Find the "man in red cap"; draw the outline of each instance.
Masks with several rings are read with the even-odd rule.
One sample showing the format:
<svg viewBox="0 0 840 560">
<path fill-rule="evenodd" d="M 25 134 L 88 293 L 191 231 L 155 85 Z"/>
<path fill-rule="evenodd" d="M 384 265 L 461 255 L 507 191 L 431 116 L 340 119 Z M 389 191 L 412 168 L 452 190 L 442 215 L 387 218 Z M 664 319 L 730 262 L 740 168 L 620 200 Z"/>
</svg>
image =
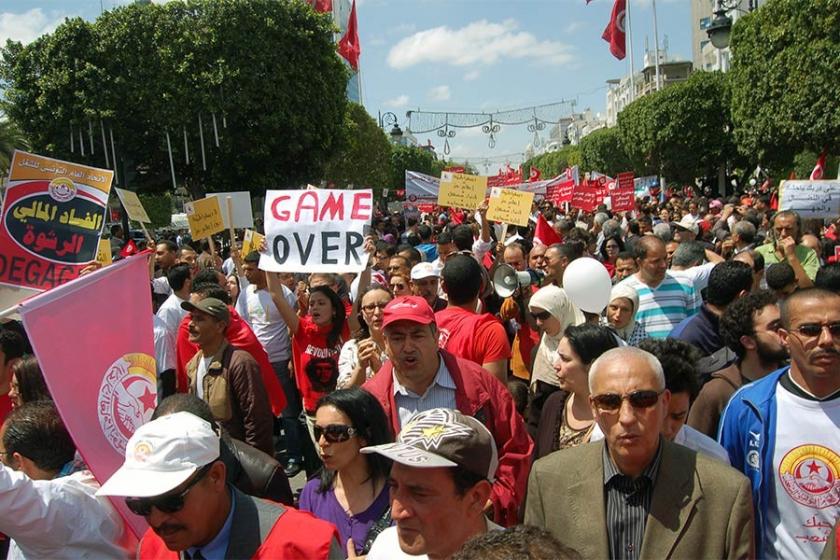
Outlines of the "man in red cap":
<svg viewBox="0 0 840 560">
<path fill-rule="evenodd" d="M 497 379 L 477 364 L 457 357 L 437 347 L 438 335 L 434 312 L 422 297 L 406 296 L 393 299 L 384 310 L 383 327 L 387 355 L 391 358 L 363 387 L 380 400 L 396 434 L 415 413 L 437 408 L 455 409 L 482 422 L 492 434 L 499 452 L 499 465 L 487 507 L 492 513 L 494 521 L 505 526 L 516 525 L 518 509 L 524 497 L 533 448 L 533 443 L 506 387 Z"/>
</svg>

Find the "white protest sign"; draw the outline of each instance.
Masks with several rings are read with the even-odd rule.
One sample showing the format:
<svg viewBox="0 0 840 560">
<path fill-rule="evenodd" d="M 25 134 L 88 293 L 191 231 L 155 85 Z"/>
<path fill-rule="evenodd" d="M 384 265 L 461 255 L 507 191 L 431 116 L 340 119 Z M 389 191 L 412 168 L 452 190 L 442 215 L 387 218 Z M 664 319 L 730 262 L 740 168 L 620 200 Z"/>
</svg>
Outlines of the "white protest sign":
<svg viewBox="0 0 840 560">
<path fill-rule="evenodd" d="M 817 181 L 803 180 L 790 180 L 782 182 L 779 189 L 781 194 L 779 210 L 794 210 L 804 219 L 837 217 L 840 213 L 840 180 L 821 180 Z"/>
<path fill-rule="evenodd" d="M 231 226 L 228 222 L 227 208 L 226 203 L 226 197 L 230 196 L 232 199 L 233 228 L 240 228 L 251 229 L 254 227 L 250 193 L 247 191 L 242 192 L 231 192 L 211 193 L 207 195 L 219 197 L 220 206 L 223 209 L 222 214 L 225 229 L 229 229 Z"/>
<path fill-rule="evenodd" d="M 362 272 L 367 264 L 368 256 L 364 251 L 364 227 L 370 223 L 373 212 L 373 190 L 348 190 L 314 189 L 310 190 L 271 190 L 266 192 L 264 222 L 268 254 L 262 254 L 260 261 L 260 269 L 276 272 Z"/>
</svg>

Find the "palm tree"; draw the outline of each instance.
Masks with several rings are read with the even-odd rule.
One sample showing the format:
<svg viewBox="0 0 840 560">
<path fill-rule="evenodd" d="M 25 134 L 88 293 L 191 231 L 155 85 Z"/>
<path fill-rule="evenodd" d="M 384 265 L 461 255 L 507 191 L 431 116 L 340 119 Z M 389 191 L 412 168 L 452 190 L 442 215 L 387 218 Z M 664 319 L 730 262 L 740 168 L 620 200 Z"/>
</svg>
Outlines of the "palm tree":
<svg viewBox="0 0 840 560">
<path fill-rule="evenodd" d="M 0 120 L 0 178 L 7 177 L 10 164 L 15 149 L 28 149 L 28 142 L 18 127 L 8 119 Z"/>
</svg>

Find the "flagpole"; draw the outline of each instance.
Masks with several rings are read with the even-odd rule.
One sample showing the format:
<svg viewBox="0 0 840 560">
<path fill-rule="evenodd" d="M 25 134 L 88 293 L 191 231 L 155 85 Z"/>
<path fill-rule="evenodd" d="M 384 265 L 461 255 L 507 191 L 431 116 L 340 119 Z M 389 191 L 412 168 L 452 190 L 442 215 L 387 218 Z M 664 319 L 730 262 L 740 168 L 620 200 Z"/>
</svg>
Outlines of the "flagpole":
<svg viewBox="0 0 840 560">
<path fill-rule="evenodd" d="M 656 4 L 656 0 L 652 0 L 653 22 L 655 38 L 655 64 L 656 86 L 658 92 L 661 88 L 660 71 L 659 48 L 659 41 L 657 17 Z"/>
<path fill-rule="evenodd" d="M 631 24 L 631 10 L 630 6 L 633 0 L 627 0 L 625 8 L 625 16 L 626 38 L 629 46 L 630 64 L 631 68 L 630 77 L 630 83 L 631 89 L 630 102 L 634 101 L 636 96 L 635 85 L 635 68 Z"/>
</svg>

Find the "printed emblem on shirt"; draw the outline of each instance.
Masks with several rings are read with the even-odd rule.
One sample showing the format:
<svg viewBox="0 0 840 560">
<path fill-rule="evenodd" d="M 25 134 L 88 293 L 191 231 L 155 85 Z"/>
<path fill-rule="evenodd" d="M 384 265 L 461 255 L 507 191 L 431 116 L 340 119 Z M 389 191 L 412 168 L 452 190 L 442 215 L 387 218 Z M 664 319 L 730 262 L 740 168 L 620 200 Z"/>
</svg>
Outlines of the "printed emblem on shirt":
<svg viewBox="0 0 840 560">
<path fill-rule="evenodd" d="M 136 429 L 150 420 L 157 403 L 155 359 L 147 354 L 139 353 L 129 353 L 117 359 L 106 371 L 100 386 L 97 404 L 98 417 L 103 434 L 115 450 L 124 455 L 129 439 Z"/>
<path fill-rule="evenodd" d="M 833 450 L 820 445 L 806 444 L 791 449 L 784 457 L 779 466 L 779 478 L 784 489 L 793 500 L 805 506 L 820 509 L 836 506 L 840 503 L 840 458 Z"/>
</svg>

